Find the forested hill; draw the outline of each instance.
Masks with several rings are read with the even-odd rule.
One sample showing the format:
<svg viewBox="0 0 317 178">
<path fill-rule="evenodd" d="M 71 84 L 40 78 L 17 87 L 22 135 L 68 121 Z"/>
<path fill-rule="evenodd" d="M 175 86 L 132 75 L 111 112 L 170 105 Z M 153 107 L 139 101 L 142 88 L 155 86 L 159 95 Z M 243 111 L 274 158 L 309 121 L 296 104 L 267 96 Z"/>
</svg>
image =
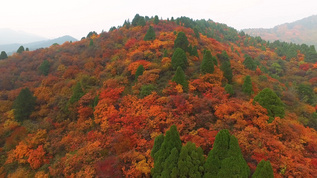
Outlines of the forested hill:
<svg viewBox="0 0 317 178">
<path fill-rule="evenodd" d="M 317 73 L 317 55 L 314 46 L 289 44 L 284 42 L 269 43 L 258 37 L 254 38 L 222 24 L 204 20 L 195 20 L 185 17 L 163 20 L 141 16 L 137 14 L 131 22 L 127 21 L 121 26 L 99 34 L 91 32 L 82 40 L 33 51 L 20 51 L 8 57 L 1 53 L 0 69 L 0 177 L 137 177 L 184 176 L 207 177 L 211 175 L 219 176 L 265 177 L 265 173 L 273 172 L 275 177 L 317 177 L 317 115 L 316 111 Z"/>
<path fill-rule="evenodd" d="M 314 15 L 309 17 L 290 23 L 288 23 L 276 26 L 274 28 L 268 29 L 248 29 L 242 30 L 246 33 L 252 36 L 259 36 L 264 39 L 266 40 L 273 41 L 277 40 L 296 43 L 297 44 L 303 44 L 315 45 L 316 48 L 317 46 L 317 15 Z"/>
</svg>

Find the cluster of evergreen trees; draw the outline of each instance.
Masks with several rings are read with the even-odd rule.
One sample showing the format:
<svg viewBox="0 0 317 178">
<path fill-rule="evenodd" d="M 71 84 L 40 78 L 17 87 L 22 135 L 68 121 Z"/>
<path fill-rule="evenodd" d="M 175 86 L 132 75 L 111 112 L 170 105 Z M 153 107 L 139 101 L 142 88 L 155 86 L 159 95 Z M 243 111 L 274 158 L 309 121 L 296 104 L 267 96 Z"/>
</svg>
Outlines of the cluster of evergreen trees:
<svg viewBox="0 0 317 178">
<path fill-rule="evenodd" d="M 173 178 L 182 177 L 195 177 L 199 178 L 202 177 L 206 178 L 215 177 L 224 178 L 237 177 L 248 178 L 250 174 L 250 170 L 242 154 L 236 137 L 230 134 L 228 130 L 222 130 L 218 132 L 212 149 L 209 153 L 206 160 L 203 154 L 203 150 L 199 147 L 197 148 L 195 144 L 190 142 L 183 146 L 182 145 L 179 134 L 175 125 L 172 125 L 164 137 L 162 134 L 155 138 L 154 145 L 150 155 L 154 158 L 154 166 L 151 171 L 151 173 L 154 178 L 161 177 L 169 177 Z M 262 160 L 258 165 L 255 172 L 252 177 L 255 178 L 269 178 L 274 177 L 272 166 L 269 161 Z"/>
</svg>

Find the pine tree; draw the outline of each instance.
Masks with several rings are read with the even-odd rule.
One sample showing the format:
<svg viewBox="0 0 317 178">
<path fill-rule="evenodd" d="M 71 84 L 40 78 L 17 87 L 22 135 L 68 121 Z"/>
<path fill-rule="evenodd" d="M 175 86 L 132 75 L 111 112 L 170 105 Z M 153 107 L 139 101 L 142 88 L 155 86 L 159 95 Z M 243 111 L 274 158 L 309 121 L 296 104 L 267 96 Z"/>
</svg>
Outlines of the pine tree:
<svg viewBox="0 0 317 178">
<path fill-rule="evenodd" d="M 23 46 L 20 46 L 17 51 L 17 53 L 21 54 L 21 53 L 25 51 Z"/>
<path fill-rule="evenodd" d="M 144 38 L 144 41 L 150 41 L 155 40 L 156 37 L 155 34 L 154 28 L 151 26 L 149 26 L 149 29 L 148 29 L 146 34 Z"/>
<path fill-rule="evenodd" d="M 281 100 L 276 94 L 275 92 L 268 88 L 265 88 L 254 97 L 254 102 L 258 102 L 261 106 L 267 109 L 268 115 L 270 118 L 269 122 L 272 122 L 274 118 L 274 117 L 278 117 L 283 118 L 285 115 L 284 107 L 284 103 Z"/>
<path fill-rule="evenodd" d="M 226 51 L 222 51 L 222 53 L 221 54 L 217 54 L 218 59 L 222 62 L 229 61 L 229 57 Z"/>
<path fill-rule="evenodd" d="M 195 177 L 199 178 L 202 177 L 204 168 L 203 167 L 205 160 L 203 154 L 203 150 L 199 147 L 200 148 L 196 148 L 196 145 L 193 143 L 189 142 L 184 146 L 182 148 L 179 156 L 178 163 L 178 167 L 179 173 L 178 177 Z"/>
<path fill-rule="evenodd" d="M 257 67 L 256 63 L 254 61 L 251 57 L 247 55 L 244 61 L 243 62 L 244 66 L 249 69 L 255 71 Z"/>
<path fill-rule="evenodd" d="M 179 66 L 176 71 L 174 77 L 173 76 L 172 81 L 176 82 L 178 84 L 182 85 L 184 90 L 186 90 L 188 87 L 188 80 L 187 82 L 186 77 L 184 72 L 180 66 Z"/>
<path fill-rule="evenodd" d="M 229 149 L 227 153 L 227 157 L 223 160 L 221 164 L 221 168 L 218 174 L 218 177 L 235 178 L 235 177 L 248 178 L 250 174 L 250 169 L 247 164 L 247 163 L 243 157 L 241 150 L 239 146 L 238 141 L 236 137 L 232 135 L 230 138 Z"/>
<path fill-rule="evenodd" d="M 6 52 L 4 51 L 2 51 L 0 55 L 0 60 L 7 59 L 8 57 Z"/>
<path fill-rule="evenodd" d="M 224 77 L 228 80 L 228 83 L 231 83 L 232 81 L 233 74 L 232 73 L 231 65 L 229 60 L 227 61 L 222 62 L 222 64 L 220 68 L 223 72 Z"/>
<path fill-rule="evenodd" d="M 138 26 L 138 24 L 140 20 L 141 16 L 138 14 L 136 14 L 132 21 L 132 25 L 134 26 Z"/>
<path fill-rule="evenodd" d="M 151 151 L 151 156 L 154 158 L 155 153 L 159 151 L 164 140 L 164 136 L 165 135 L 161 134 L 160 135 L 156 137 L 154 141 L 154 145 Z"/>
<path fill-rule="evenodd" d="M 211 53 L 208 49 L 207 51 L 205 51 L 202 62 L 200 68 L 201 73 L 204 74 L 208 73 L 212 74 L 214 71 L 214 66 Z"/>
<path fill-rule="evenodd" d="M 40 73 L 46 76 L 48 75 L 50 67 L 50 64 L 48 60 L 44 60 L 40 66 L 39 69 Z"/>
<path fill-rule="evenodd" d="M 186 54 L 184 50 L 180 48 L 176 48 L 173 54 L 171 61 L 173 69 L 178 69 L 176 68 L 180 67 L 184 69 L 186 69 L 187 65 L 187 59 Z"/>
<path fill-rule="evenodd" d="M 142 16 L 141 15 L 137 24 L 137 26 L 142 26 L 142 27 L 146 25 L 146 22 L 144 17 Z"/>
<path fill-rule="evenodd" d="M 199 57 L 197 49 L 197 46 L 194 46 L 191 52 L 191 56 L 194 56 Z"/>
<path fill-rule="evenodd" d="M 226 84 L 225 88 L 224 88 L 227 93 L 231 96 L 234 95 L 234 90 L 232 85 L 230 84 Z"/>
<path fill-rule="evenodd" d="M 80 83 L 81 82 L 77 82 L 77 83 L 73 89 L 73 94 L 71 98 L 70 99 L 70 103 L 72 104 L 78 101 L 84 94 L 83 89 L 82 91 L 82 87 Z"/>
<path fill-rule="evenodd" d="M 183 49 L 184 51 L 188 51 L 189 42 L 188 41 L 186 34 L 183 32 L 179 32 L 177 35 L 177 37 L 174 42 L 174 49 L 179 48 Z"/>
<path fill-rule="evenodd" d="M 135 76 L 135 80 L 137 80 L 140 75 L 142 75 L 145 70 L 143 66 L 144 65 L 139 65 L 139 66 L 136 71 Z"/>
<path fill-rule="evenodd" d="M 14 114 L 16 120 L 20 122 L 29 118 L 29 117 L 33 111 L 36 103 L 36 97 L 34 97 L 32 93 L 28 88 L 23 88 L 15 100 L 13 104 Z"/>
<path fill-rule="evenodd" d="M 271 165 L 270 161 L 260 160 L 262 161 L 258 164 L 256 169 L 252 176 L 252 178 L 274 178 L 274 174 L 273 169 Z"/>
<path fill-rule="evenodd" d="M 204 173 L 204 178 L 215 177 L 217 176 L 219 171 L 221 168 L 221 162 L 227 157 L 227 153 L 229 149 L 230 138 L 230 134 L 228 130 L 224 129 L 224 130 L 219 131 L 217 135 L 216 136 L 215 141 L 213 145 L 213 149 L 209 152 L 208 157 L 204 165 L 204 169 L 205 175 Z"/>
<path fill-rule="evenodd" d="M 154 24 L 158 25 L 157 24 L 159 23 L 159 19 L 157 15 L 155 15 L 154 20 Z"/>
<path fill-rule="evenodd" d="M 168 161 L 172 161 L 175 163 L 178 159 L 178 154 L 180 151 L 182 147 L 182 145 L 179 134 L 175 125 L 172 125 L 168 131 L 167 130 L 164 140 L 161 135 L 160 138 L 156 139 L 154 146 L 152 150 L 151 155 L 155 154 L 154 155 L 154 166 L 151 171 L 151 174 L 154 178 L 163 176 L 161 174 L 168 175 L 173 173 L 174 175 L 177 174 L 176 165 L 170 166 L 169 167 L 168 163 L 169 162 L 165 163 L 168 159 Z M 175 167 L 171 170 L 170 169 L 171 167 Z"/>
<path fill-rule="evenodd" d="M 252 86 L 251 77 L 248 75 L 247 75 L 244 80 L 244 82 L 242 88 L 243 92 L 249 95 L 253 94 L 254 93 L 253 90 Z"/>
</svg>

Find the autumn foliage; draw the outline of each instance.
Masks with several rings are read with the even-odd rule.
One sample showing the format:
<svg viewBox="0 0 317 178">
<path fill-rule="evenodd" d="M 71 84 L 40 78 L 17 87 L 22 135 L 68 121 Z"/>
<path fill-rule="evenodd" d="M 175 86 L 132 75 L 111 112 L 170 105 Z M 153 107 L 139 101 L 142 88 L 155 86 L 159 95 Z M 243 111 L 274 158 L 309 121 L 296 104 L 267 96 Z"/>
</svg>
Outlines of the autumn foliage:
<svg viewBox="0 0 317 178">
<path fill-rule="evenodd" d="M 125 25 L 100 34 L 94 33 L 87 38 L 74 43 L 67 43 L 33 51 L 22 51 L 0 61 L 0 177 L 80 177 L 150 177 L 155 163 L 151 152 L 158 136 L 165 133 L 174 124 L 178 129 L 180 142 L 174 151 L 186 155 L 186 149 L 190 149 L 192 153 L 201 152 L 206 156 L 213 147 L 217 133 L 226 128 L 237 139 L 233 142 L 241 148 L 240 160 L 244 159 L 250 168 L 250 176 L 254 173 L 262 160 L 270 161 L 275 177 L 317 177 L 317 116 L 315 108 L 316 104 L 317 78 L 316 64 L 303 59 L 309 52 L 311 60 L 316 52 L 311 48 L 309 51 L 293 50 L 286 54 L 282 46 L 294 46 L 279 42 L 269 43 L 259 38 L 254 38 L 239 32 L 225 25 L 208 20 L 193 20 L 187 17 L 165 20 L 147 18 L 137 15 L 131 24 L 126 20 Z M 22 118 L 17 115 L 19 95 L 25 88 L 29 88 L 28 95 L 32 98 L 33 108 Z M 150 28 L 152 35 L 144 40 L 145 35 Z M 269 96 L 274 96 L 273 101 L 264 98 Z M 193 145 L 201 147 L 201 151 L 194 149 Z M 202 64 L 204 56 L 210 59 Z M 245 76 L 251 76 L 251 80 L 245 81 Z M 222 171 L 221 175 L 226 175 L 226 171 Z M 180 149 L 186 145 L 185 151 Z M 266 169 L 265 163 L 260 164 Z"/>
</svg>

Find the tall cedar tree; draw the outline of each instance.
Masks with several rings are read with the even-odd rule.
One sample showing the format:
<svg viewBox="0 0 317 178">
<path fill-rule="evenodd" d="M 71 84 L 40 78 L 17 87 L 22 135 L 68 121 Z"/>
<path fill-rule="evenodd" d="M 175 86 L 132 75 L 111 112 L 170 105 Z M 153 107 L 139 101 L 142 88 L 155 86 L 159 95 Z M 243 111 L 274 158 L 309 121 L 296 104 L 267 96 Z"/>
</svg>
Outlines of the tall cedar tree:
<svg viewBox="0 0 317 178">
<path fill-rule="evenodd" d="M 297 88 L 297 92 L 299 96 L 300 99 L 305 102 L 312 105 L 315 104 L 316 97 L 314 93 L 313 87 L 312 87 L 309 85 L 304 84 L 300 84 Z"/>
<path fill-rule="evenodd" d="M 214 143 L 213 148 L 209 153 L 205 164 L 204 165 L 205 173 L 204 178 L 214 177 L 248 177 L 250 173 L 250 170 L 246 162 L 243 157 L 236 137 L 230 134 L 228 130 L 221 130 L 217 135 Z"/>
<path fill-rule="evenodd" d="M 78 101 L 84 94 L 83 89 L 82 91 L 82 87 L 80 83 L 81 82 L 77 82 L 77 83 L 73 89 L 73 94 L 71 98 L 70 99 L 70 103 L 72 104 Z"/>
<path fill-rule="evenodd" d="M 206 51 L 205 51 L 202 62 L 200 68 L 201 73 L 204 74 L 208 73 L 212 74 L 214 72 L 214 68 L 213 59 L 212 61 L 213 56 L 212 56 L 210 51 L 208 50 Z"/>
<path fill-rule="evenodd" d="M 179 155 L 178 164 L 178 173 L 179 173 L 177 177 L 195 177 L 199 178 L 202 177 L 204 169 L 203 166 L 205 162 L 205 157 L 204 159 L 203 151 L 201 147 L 196 148 L 196 145 L 193 143 L 189 142 L 184 146 L 183 146 Z"/>
<path fill-rule="evenodd" d="M 221 164 L 221 168 L 218 174 L 218 177 L 234 178 L 235 177 L 248 178 L 250 174 L 250 169 L 247 164 L 247 163 L 243 157 L 241 150 L 239 146 L 237 138 L 234 136 L 232 134 L 230 138 L 229 149 L 227 153 L 227 157 L 223 160 Z"/>
<path fill-rule="evenodd" d="M 258 102 L 261 106 L 267 109 L 268 115 L 270 118 L 269 122 L 271 122 L 275 119 L 273 118 L 276 117 L 284 118 L 285 114 L 284 108 L 284 104 L 281 100 L 276 94 L 275 92 L 268 88 L 265 88 L 254 97 L 254 102 Z"/>
<path fill-rule="evenodd" d="M 182 85 L 184 90 L 186 90 L 188 87 L 188 80 L 187 82 L 186 77 L 184 72 L 180 66 L 179 66 L 176 71 L 174 77 L 173 76 L 172 81 L 176 82 L 178 84 Z"/>
<path fill-rule="evenodd" d="M 32 93 L 28 88 L 23 88 L 15 100 L 13 104 L 14 114 L 14 116 L 16 120 L 21 122 L 24 120 L 28 119 L 32 112 L 33 112 L 36 102 L 36 97 L 34 97 Z"/>
<path fill-rule="evenodd" d="M 146 34 L 144 38 L 144 41 L 150 41 L 155 40 L 156 37 L 155 34 L 154 28 L 151 26 L 149 26 L 149 29 L 148 29 Z"/>
<path fill-rule="evenodd" d="M 172 125 L 168 131 L 166 133 L 165 137 L 159 136 L 159 138 L 155 140 L 154 146 L 152 150 L 151 155 L 154 155 L 154 166 L 151 171 L 152 176 L 155 177 L 161 177 L 164 170 L 166 170 L 165 171 L 164 175 L 169 174 L 170 171 L 165 169 L 170 166 L 166 165 L 165 161 L 177 160 L 178 156 L 179 153 L 182 147 L 182 145 L 179 134 L 175 125 Z"/>
<path fill-rule="evenodd" d="M 154 24 L 158 25 L 157 24 L 159 23 L 159 19 L 157 15 L 155 15 L 154 20 Z"/>
<path fill-rule="evenodd" d="M 204 165 L 204 178 L 215 177 L 217 176 L 219 171 L 221 168 L 221 162 L 227 157 L 227 153 L 229 148 L 230 138 L 230 134 L 228 130 L 220 130 L 216 136 L 215 141 L 213 145 L 213 149 L 208 153 L 208 157 Z"/>
<path fill-rule="evenodd" d="M 184 32 L 179 32 L 177 35 L 177 37 L 174 42 L 174 49 L 179 48 L 183 49 L 186 52 L 188 52 L 189 43 L 186 35 Z"/>
<path fill-rule="evenodd" d="M 244 80 L 244 82 L 242 88 L 243 92 L 249 95 L 253 94 L 254 93 L 253 90 L 251 79 L 252 78 L 248 75 L 247 75 Z"/>
<path fill-rule="evenodd" d="M 46 76 L 48 75 L 50 67 L 50 64 L 48 60 L 44 60 L 40 66 L 39 69 L 40 73 Z"/>
<path fill-rule="evenodd" d="M 132 24 L 133 26 L 137 26 L 141 17 L 139 14 L 136 14 L 133 20 L 132 19 Z"/>
<path fill-rule="evenodd" d="M 187 65 L 187 59 L 186 54 L 184 50 L 180 48 L 176 48 L 173 54 L 171 61 L 173 69 L 178 69 L 176 68 L 180 67 L 184 69 L 186 69 Z"/>
<path fill-rule="evenodd" d="M 234 95 L 234 90 L 232 85 L 230 84 L 226 84 L 225 88 L 224 88 L 227 93 L 231 96 Z"/>
<path fill-rule="evenodd" d="M 197 46 L 194 46 L 191 51 L 191 56 L 194 56 L 199 57 L 197 49 Z"/>
<path fill-rule="evenodd" d="M 22 46 L 20 46 L 17 51 L 17 53 L 21 54 L 21 53 L 25 51 L 24 47 Z"/>
<path fill-rule="evenodd" d="M 7 53 L 4 51 L 2 51 L 0 55 L 0 60 L 8 58 Z"/>
<path fill-rule="evenodd" d="M 140 75 L 142 75 L 145 70 L 143 66 L 144 65 L 139 65 L 139 66 L 136 71 L 135 76 L 135 80 L 137 80 Z"/>
<path fill-rule="evenodd" d="M 255 71 L 257 67 L 257 66 L 253 59 L 251 59 L 253 58 L 247 55 L 244 61 L 243 62 L 244 66 L 248 69 Z"/>
<path fill-rule="evenodd" d="M 233 74 L 232 73 L 231 64 L 229 60 L 227 61 L 222 62 L 220 69 L 224 72 L 223 73 L 224 77 L 228 80 L 228 83 L 231 83 L 232 81 Z"/>
<path fill-rule="evenodd" d="M 272 166 L 270 162 L 271 161 L 260 160 L 262 161 L 258 164 L 256 169 L 252 176 L 252 178 L 274 178 L 274 174 Z"/>
</svg>

